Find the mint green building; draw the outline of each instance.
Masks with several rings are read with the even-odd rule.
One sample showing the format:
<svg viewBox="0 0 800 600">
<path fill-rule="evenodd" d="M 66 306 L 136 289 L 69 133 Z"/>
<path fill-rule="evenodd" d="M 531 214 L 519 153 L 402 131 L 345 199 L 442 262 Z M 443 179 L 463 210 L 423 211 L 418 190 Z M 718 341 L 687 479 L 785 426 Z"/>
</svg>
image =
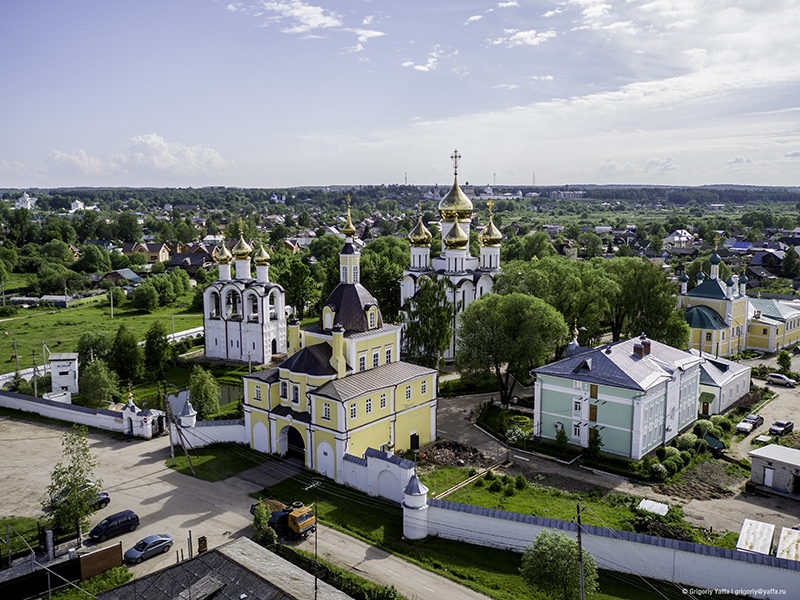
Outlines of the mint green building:
<svg viewBox="0 0 800 600">
<path fill-rule="evenodd" d="M 567 358 L 536 369 L 534 427 L 535 435 L 554 440 L 558 430 L 563 429 L 572 443 L 586 448 L 594 435 L 601 438 L 604 451 L 635 459 L 639 459 L 689 428 L 697 417 L 702 357 L 649 339 L 643 336 L 588 350 L 572 344 Z"/>
</svg>

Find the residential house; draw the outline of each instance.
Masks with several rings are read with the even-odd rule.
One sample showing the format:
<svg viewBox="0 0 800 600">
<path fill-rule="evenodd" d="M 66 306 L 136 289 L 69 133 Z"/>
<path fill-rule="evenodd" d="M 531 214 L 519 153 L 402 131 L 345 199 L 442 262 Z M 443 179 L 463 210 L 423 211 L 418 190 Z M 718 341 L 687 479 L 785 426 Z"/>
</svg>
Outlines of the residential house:
<svg viewBox="0 0 800 600">
<path fill-rule="evenodd" d="M 704 415 L 722 414 L 734 406 L 736 402 L 750 391 L 751 379 L 751 367 L 713 355 L 701 355 L 705 360 L 701 364 L 700 387 L 700 394 L 698 410 L 699 414 Z M 701 356 L 700 352 L 695 349 L 689 349 L 692 354 Z"/>
<path fill-rule="evenodd" d="M 761 267 L 774 274 L 778 275 L 782 274 L 782 267 L 785 254 L 784 250 L 761 249 L 754 252 L 750 260 L 749 267 Z"/>
<path fill-rule="evenodd" d="M 691 246 L 694 241 L 694 237 L 691 233 L 684 229 L 677 229 L 661 240 L 664 247 L 676 247 L 685 248 Z"/>
<path fill-rule="evenodd" d="M 750 318 L 747 335 L 747 348 L 769 352 L 776 352 L 782 349 L 796 345 L 800 342 L 800 306 L 798 302 L 763 298 L 750 298 Z"/>
<path fill-rule="evenodd" d="M 564 430 L 572 444 L 587 447 L 593 437 L 600 436 L 605 451 L 638 460 L 659 446 L 668 442 L 692 425 L 697 417 L 697 403 L 699 398 L 702 357 L 649 339 L 642 336 L 591 349 L 574 349 L 569 357 L 531 371 L 536 375 L 534 419 L 535 436 L 555 440 L 558 430 Z"/>
<path fill-rule="evenodd" d="M 145 280 L 129 268 L 123 268 L 106 273 L 100 280 L 101 281 L 123 282 L 124 285 L 137 285 L 143 282 Z"/>
<path fill-rule="evenodd" d="M 151 264 L 159 262 L 167 262 L 170 257 L 170 253 L 169 248 L 166 244 L 153 242 L 152 243 L 136 242 L 134 243 L 127 243 L 123 244 L 122 251 L 123 255 L 130 257 L 137 253 L 143 253 L 147 258 L 147 262 Z"/>
<path fill-rule="evenodd" d="M 770 444 L 749 452 L 751 463 L 751 475 L 750 480 L 753 484 L 792 494 L 800 493 L 800 450 L 776 444 Z"/>
</svg>

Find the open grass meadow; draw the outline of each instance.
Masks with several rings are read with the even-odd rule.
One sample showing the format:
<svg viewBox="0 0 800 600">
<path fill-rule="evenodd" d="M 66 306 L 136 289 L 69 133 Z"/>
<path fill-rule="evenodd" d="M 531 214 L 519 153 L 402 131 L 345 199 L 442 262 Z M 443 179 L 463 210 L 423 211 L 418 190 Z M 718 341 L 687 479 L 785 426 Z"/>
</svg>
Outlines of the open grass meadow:
<svg viewBox="0 0 800 600">
<path fill-rule="evenodd" d="M 115 307 L 112 319 L 110 306 L 104 297 L 91 304 L 75 307 L 57 309 L 49 308 L 18 309 L 16 316 L 0 320 L 0 372 L 12 372 L 16 370 L 16 361 L 14 357 L 14 344 L 15 340 L 20 369 L 42 364 L 43 341 L 51 352 L 75 352 L 80 335 L 87 331 L 104 331 L 113 336 L 123 323 L 142 340 L 154 321 L 161 321 L 167 331 L 171 333 L 173 329 L 179 331 L 201 326 L 203 322 L 202 313 L 188 311 L 192 294 L 187 294 L 173 307 L 162 308 L 152 313 L 146 313 L 135 310 L 126 305 Z"/>
</svg>

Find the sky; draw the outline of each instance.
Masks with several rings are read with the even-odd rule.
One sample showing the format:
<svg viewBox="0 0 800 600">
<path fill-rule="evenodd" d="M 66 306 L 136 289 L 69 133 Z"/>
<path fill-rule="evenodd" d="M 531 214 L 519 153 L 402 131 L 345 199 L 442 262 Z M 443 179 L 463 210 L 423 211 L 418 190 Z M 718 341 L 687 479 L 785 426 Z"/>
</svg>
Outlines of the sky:
<svg viewBox="0 0 800 600">
<path fill-rule="evenodd" d="M 453 176 L 452 151 L 460 153 L 458 182 L 479 185 L 655 184 L 668 185 L 734 184 L 800 186 L 800 14 L 796 0 L 565 0 L 559 1 L 325 0 L 3 0 L 0 4 L 0 188 L 100 186 L 204 187 L 210 185 L 275 188 L 327 185 L 389 184 L 450 185 Z"/>
</svg>

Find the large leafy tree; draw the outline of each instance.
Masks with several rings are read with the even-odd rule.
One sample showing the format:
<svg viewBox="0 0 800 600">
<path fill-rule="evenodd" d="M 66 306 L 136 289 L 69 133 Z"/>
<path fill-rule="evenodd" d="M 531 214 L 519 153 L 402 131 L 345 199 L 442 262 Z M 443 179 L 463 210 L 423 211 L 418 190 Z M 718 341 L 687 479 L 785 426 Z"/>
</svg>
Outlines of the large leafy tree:
<svg viewBox="0 0 800 600">
<path fill-rule="evenodd" d="M 111 352 L 112 344 L 112 340 L 108 334 L 104 331 L 98 330 L 90 330 L 82 333 L 78 339 L 76 350 L 79 356 L 79 365 L 81 365 L 81 375 L 87 365 L 98 359 L 107 361 Z"/>
<path fill-rule="evenodd" d="M 160 300 L 159 293 L 152 280 L 147 280 L 136 288 L 131 295 L 130 300 L 131 305 L 136 309 L 148 312 L 153 312 L 158 308 Z"/>
<path fill-rule="evenodd" d="M 74 527 L 80 533 L 80 528 L 88 526 L 88 517 L 93 511 L 93 501 L 101 483 L 94 476 L 94 471 L 98 465 L 98 460 L 90 450 L 87 435 L 87 427 L 76 424 L 62 435 L 62 459 L 57 462 L 51 475 L 51 481 L 47 488 L 47 498 L 42 505 L 50 511 L 49 520 L 54 530 L 66 531 Z M 93 482 L 96 486 L 87 486 L 87 482 Z"/>
<path fill-rule="evenodd" d="M 578 557 L 579 550 L 577 542 L 560 533 L 544 530 L 539 534 L 534 542 L 525 549 L 521 560 L 520 575 L 530 584 L 545 593 L 548 598 L 567 600 L 578 600 L 580 596 L 580 575 Z M 598 592 L 598 576 L 596 563 L 592 555 L 584 550 L 582 556 L 585 595 L 590 599 Z"/>
<path fill-rule="evenodd" d="M 452 302 L 448 301 L 445 280 L 434 281 L 427 277 L 422 277 L 419 282 L 419 288 L 416 294 L 408 300 L 404 308 L 403 325 L 403 347 L 406 358 L 409 362 L 432 368 L 438 368 L 442 357 L 447 348 L 453 333 L 453 318 L 454 312 Z"/>
<path fill-rule="evenodd" d="M 95 245 L 84 245 L 81 250 L 81 256 L 73 264 L 71 268 L 76 271 L 86 273 L 105 273 L 111 270 L 112 266 L 111 258 L 109 253 L 103 249 Z M 120 252 L 118 256 L 124 256 Z"/>
<path fill-rule="evenodd" d="M 169 345 L 167 330 L 161 321 L 155 321 L 148 330 L 145 337 L 144 354 L 144 360 L 147 373 L 152 379 L 159 380 L 164 379 L 164 371 L 168 363 L 173 357 L 172 347 Z"/>
<path fill-rule="evenodd" d="M 97 359 L 84 367 L 80 376 L 81 396 L 87 400 L 87 404 L 91 406 L 104 406 L 114 401 L 114 399 L 119 393 L 119 379 L 116 373 L 109 369 L 107 363 L 101 359 Z"/>
<path fill-rule="evenodd" d="M 540 259 L 549 256 L 553 256 L 557 254 L 548 234 L 543 230 L 523 236 L 512 237 L 501 249 L 502 257 L 504 261 L 529 261 L 535 257 Z"/>
<path fill-rule="evenodd" d="M 205 370 L 199 365 L 195 365 L 191 372 L 188 384 L 189 394 L 192 405 L 198 413 L 198 419 L 203 420 L 219 411 L 219 405 L 220 389 L 218 384 L 211 373 Z"/>
<path fill-rule="evenodd" d="M 143 352 L 134 333 L 123 324 L 118 329 L 109 354 L 109 366 L 119 375 L 121 382 L 131 382 L 141 380 L 144 372 L 144 357 Z"/>
<path fill-rule="evenodd" d="M 800 276 L 800 261 L 796 252 L 793 246 L 790 246 L 786 252 L 782 264 L 783 275 L 787 278 L 795 279 Z"/>
<path fill-rule="evenodd" d="M 302 319 L 307 308 L 316 304 L 320 296 L 320 288 L 312 276 L 309 268 L 301 259 L 299 255 L 289 255 L 282 253 L 289 258 L 278 265 L 273 265 L 274 280 L 283 286 L 286 291 L 286 301 L 288 305 L 293 306 L 297 317 Z"/>
<path fill-rule="evenodd" d="M 389 260 L 386 256 L 371 252 L 362 254 L 360 262 L 361 270 L 360 281 L 375 298 L 382 313 L 383 320 L 387 322 L 394 322 L 398 319 L 400 304 L 400 290 L 399 281 L 403 273 L 403 268 Z"/>
<path fill-rule="evenodd" d="M 131 243 L 139 241 L 142 235 L 142 227 L 139 223 L 136 215 L 130 212 L 125 212 L 120 214 L 117 220 L 116 233 L 117 238 L 124 242 Z"/>
<path fill-rule="evenodd" d="M 456 358 L 456 364 L 460 371 L 468 376 L 494 376 L 498 382 L 502 403 L 508 403 L 512 397 L 517 380 L 527 381 L 531 369 L 544 363 L 554 352 L 557 346 L 566 342 L 569 329 L 560 313 L 543 300 L 519 292 L 505 295 L 492 294 L 472 302 L 462 314 L 458 327 L 459 349 Z"/>
</svg>

